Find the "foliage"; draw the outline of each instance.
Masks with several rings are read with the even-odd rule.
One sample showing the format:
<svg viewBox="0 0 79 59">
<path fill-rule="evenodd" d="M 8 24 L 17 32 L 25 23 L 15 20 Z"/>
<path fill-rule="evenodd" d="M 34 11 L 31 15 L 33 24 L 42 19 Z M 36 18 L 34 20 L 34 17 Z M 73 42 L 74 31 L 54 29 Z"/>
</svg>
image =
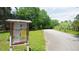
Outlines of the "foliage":
<svg viewBox="0 0 79 59">
<path fill-rule="evenodd" d="M 58 25 L 59 25 L 59 21 L 57 19 L 53 19 L 52 21 L 51 19 L 51 24 L 52 28 L 53 28 Z"/>
<path fill-rule="evenodd" d="M 79 31 L 79 16 L 78 14 L 75 18 L 75 21 L 74 19 L 72 26 L 73 24 L 74 30 Z"/>
<path fill-rule="evenodd" d="M 31 20 L 32 22 L 32 24 L 30 26 L 31 29 L 37 29 L 50 28 L 50 20 L 49 16 L 48 16 L 46 11 L 45 10 L 41 10 L 37 7 L 19 7 L 21 8 L 17 8 L 16 11 L 16 15 L 21 19 L 27 20 Z"/>
<path fill-rule="evenodd" d="M 62 22 L 57 26 L 54 28 L 61 31 L 64 30 L 62 31 L 72 30 L 72 22 L 70 21 L 64 21 Z"/>
<path fill-rule="evenodd" d="M 0 10 L 0 19 L 2 19 L 2 21 L 0 21 L 0 29 L 3 30 L 4 29 L 5 31 L 5 28 L 8 29 L 6 26 L 6 22 L 5 24 L 4 20 L 9 18 L 13 19 L 17 19 L 30 20 L 32 21 L 32 24 L 30 24 L 30 29 L 33 29 L 31 30 L 35 29 L 33 30 L 37 29 L 35 30 L 40 29 L 50 28 L 51 24 L 50 23 L 50 18 L 45 10 L 41 9 L 37 7 L 18 7 L 20 8 L 16 7 L 15 6 L 16 10 L 11 12 L 11 8 L 9 7 L 1 7 Z"/>
<path fill-rule="evenodd" d="M 9 7 L 0 7 L 0 30 L 5 30 L 6 28 L 6 24 L 5 20 L 11 17 L 11 8 Z"/>
<path fill-rule="evenodd" d="M 11 12 L 11 8 L 9 7 L 0 7 L 0 20 L 4 20 L 10 18 Z"/>
<path fill-rule="evenodd" d="M 55 26 L 55 28 L 54 29 L 68 33 L 75 34 L 75 35 L 79 35 L 79 15 L 76 16 L 74 21 L 69 21 L 71 20 L 67 21 L 62 21 L 59 25 Z"/>
</svg>

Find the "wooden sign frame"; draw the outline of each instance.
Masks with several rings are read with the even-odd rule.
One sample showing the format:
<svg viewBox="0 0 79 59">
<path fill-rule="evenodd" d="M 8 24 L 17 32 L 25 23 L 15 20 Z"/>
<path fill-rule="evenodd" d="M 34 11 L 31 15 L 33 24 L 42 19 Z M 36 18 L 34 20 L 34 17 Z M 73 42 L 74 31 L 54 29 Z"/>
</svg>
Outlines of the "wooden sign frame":
<svg viewBox="0 0 79 59">
<path fill-rule="evenodd" d="M 11 22 L 10 23 L 10 50 L 11 52 L 14 45 L 22 44 L 26 43 L 27 51 L 29 51 L 29 25 L 31 22 L 32 21 L 20 20 L 9 19 L 5 21 Z M 13 33 L 14 29 L 13 26 L 14 28 L 14 23 L 26 23 L 27 25 L 25 26 L 27 26 L 26 30 L 27 28 L 26 33 L 26 40 L 21 40 L 17 42 L 14 42 L 13 37 Z"/>
</svg>

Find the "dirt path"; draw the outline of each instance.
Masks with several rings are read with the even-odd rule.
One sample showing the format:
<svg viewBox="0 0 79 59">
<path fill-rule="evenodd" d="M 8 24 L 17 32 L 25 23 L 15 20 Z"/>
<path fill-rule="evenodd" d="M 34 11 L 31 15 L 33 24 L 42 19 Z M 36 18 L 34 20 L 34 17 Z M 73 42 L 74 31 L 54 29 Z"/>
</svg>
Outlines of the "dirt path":
<svg viewBox="0 0 79 59">
<path fill-rule="evenodd" d="M 79 50 L 79 38 L 76 37 L 70 34 L 69 34 L 62 32 L 50 29 L 45 29 L 44 32 L 46 43 L 46 47 L 48 51 L 75 51 Z"/>
</svg>

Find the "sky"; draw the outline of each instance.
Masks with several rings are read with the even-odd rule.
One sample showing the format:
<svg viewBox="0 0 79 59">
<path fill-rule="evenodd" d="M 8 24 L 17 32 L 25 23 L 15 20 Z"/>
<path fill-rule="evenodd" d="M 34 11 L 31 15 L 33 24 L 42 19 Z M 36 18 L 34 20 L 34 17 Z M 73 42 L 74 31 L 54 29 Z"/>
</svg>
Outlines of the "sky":
<svg viewBox="0 0 79 59">
<path fill-rule="evenodd" d="M 60 21 L 69 20 L 73 21 L 75 16 L 78 14 L 79 14 L 79 7 L 41 7 L 41 9 L 45 9 L 47 12 L 47 13 L 51 18 L 52 19 L 58 19 Z"/>
</svg>

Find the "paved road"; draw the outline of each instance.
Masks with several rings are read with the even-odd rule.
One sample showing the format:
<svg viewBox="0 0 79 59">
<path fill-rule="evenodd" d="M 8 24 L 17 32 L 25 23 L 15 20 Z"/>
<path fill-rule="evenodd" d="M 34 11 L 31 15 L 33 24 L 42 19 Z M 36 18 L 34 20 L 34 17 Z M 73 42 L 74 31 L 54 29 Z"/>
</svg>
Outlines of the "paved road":
<svg viewBox="0 0 79 59">
<path fill-rule="evenodd" d="M 78 51 L 79 49 L 79 37 L 73 36 L 73 35 L 62 32 L 54 30 L 49 29 L 45 29 L 44 32 L 46 43 L 46 49 L 49 51 Z"/>
</svg>

